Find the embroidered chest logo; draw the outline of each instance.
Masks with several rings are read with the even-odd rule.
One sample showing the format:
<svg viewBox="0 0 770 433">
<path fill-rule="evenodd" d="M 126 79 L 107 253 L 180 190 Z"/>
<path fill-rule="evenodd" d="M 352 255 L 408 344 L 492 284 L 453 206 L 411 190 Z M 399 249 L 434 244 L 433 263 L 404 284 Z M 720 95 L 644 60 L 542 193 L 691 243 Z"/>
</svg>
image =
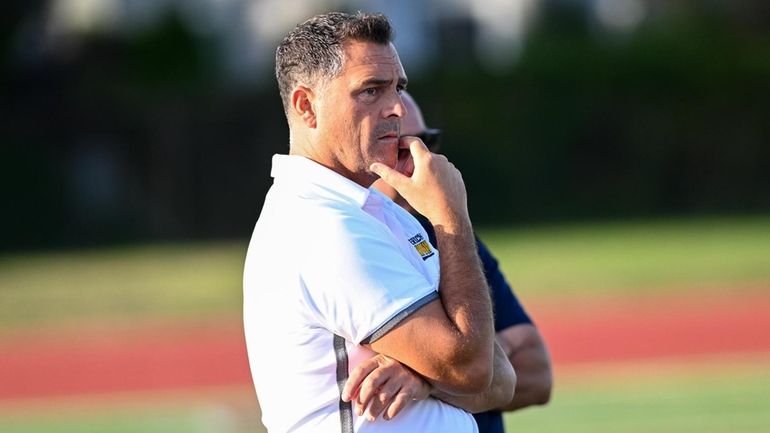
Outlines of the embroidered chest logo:
<svg viewBox="0 0 770 433">
<path fill-rule="evenodd" d="M 419 233 L 409 239 L 409 242 L 413 245 L 423 260 L 427 260 L 428 258 L 434 255 L 434 251 L 431 248 L 430 244 L 424 239 L 422 235 Z"/>
</svg>

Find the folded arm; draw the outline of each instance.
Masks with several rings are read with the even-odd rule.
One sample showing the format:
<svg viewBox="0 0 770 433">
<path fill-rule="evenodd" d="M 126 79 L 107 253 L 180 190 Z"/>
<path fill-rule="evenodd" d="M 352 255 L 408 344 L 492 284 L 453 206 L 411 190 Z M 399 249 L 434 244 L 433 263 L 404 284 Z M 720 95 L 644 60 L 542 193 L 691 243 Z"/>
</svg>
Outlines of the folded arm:
<svg viewBox="0 0 770 433">
<path fill-rule="evenodd" d="M 493 378 L 487 389 L 482 392 L 472 395 L 455 395 L 436 389 L 431 393 L 433 396 L 452 405 L 463 409 L 471 413 L 476 413 L 490 410 L 501 407 L 514 399 L 514 392 L 517 380 L 517 376 L 511 364 L 499 344 L 495 344 L 495 351 L 493 373 Z"/>
<path fill-rule="evenodd" d="M 345 388 L 349 392 L 348 399 L 353 401 L 357 415 L 366 417 L 373 422 L 381 415 L 384 420 L 393 419 L 410 401 L 426 399 L 429 395 L 472 413 L 482 412 L 500 407 L 512 400 L 516 382 L 516 374 L 499 344 L 495 344 L 495 353 L 492 380 L 487 388 L 479 393 L 468 395 L 457 395 L 445 392 L 431 386 L 429 382 L 408 367 L 385 355 L 378 354 L 358 365 L 351 374 Z"/>
<path fill-rule="evenodd" d="M 372 169 L 391 185 L 419 212 L 426 216 L 435 227 L 440 257 L 440 283 L 439 298 L 413 312 L 385 334 L 369 344 L 371 350 L 398 360 L 425 378 L 437 389 L 453 395 L 470 395 L 485 391 L 491 382 L 494 350 L 494 334 L 491 303 L 488 287 L 482 270 L 468 213 L 465 189 L 460 173 L 445 157 L 430 153 L 418 139 L 414 138 L 410 145 L 410 152 L 414 159 L 414 170 L 410 178 L 382 164 L 374 163 Z"/>
</svg>

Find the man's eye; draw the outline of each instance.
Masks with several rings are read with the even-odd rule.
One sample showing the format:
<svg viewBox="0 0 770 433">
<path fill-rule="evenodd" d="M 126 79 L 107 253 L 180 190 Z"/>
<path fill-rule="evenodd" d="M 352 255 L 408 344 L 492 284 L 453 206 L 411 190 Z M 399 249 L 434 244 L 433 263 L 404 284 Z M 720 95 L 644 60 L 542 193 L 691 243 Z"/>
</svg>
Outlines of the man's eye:
<svg viewBox="0 0 770 433">
<path fill-rule="evenodd" d="M 381 93 L 381 89 L 377 87 L 372 87 L 370 88 L 365 88 L 360 92 L 359 97 L 362 102 L 368 103 L 372 103 L 377 100 Z"/>
</svg>

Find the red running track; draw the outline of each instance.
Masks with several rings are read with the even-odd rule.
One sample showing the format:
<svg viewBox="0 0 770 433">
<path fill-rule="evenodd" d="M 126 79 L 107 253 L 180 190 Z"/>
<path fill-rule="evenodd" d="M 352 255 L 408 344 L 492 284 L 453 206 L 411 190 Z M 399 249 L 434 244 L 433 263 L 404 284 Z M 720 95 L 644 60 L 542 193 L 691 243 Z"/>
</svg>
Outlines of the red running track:
<svg viewBox="0 0 770 433">
<path fill-rule="evenodd" d="M 176 322 L 143 323 L 131 326 L 81 326 L 49 330 L 6 331 L 0 335 L 0 400 L 137 391 L 192 389 L 210 386 L 251 384 L 240 320 L 231 318 L 211 322 L 194 323 Z M 749 296 L 671 297 L 652 299 L 585 300 L 531 305 L 529 309 L 546 339 L 556 367 L 595 362 L 621 362 L 663 358 L 690 359 L 713 354 L 770 352 L 770 293 Z"/>
<path fill-rule="evenodd" d="M 707 355 L 770 352 L 770 289 L 761 293 L 737 296 L 717 295 L 698 295 L 632 299 L 626 298 L 577 301 L 533 306 L 532 313 L 549 346 L 555 364 L 637 361 L 665 358 L 692 358 Z"/>
</svg>

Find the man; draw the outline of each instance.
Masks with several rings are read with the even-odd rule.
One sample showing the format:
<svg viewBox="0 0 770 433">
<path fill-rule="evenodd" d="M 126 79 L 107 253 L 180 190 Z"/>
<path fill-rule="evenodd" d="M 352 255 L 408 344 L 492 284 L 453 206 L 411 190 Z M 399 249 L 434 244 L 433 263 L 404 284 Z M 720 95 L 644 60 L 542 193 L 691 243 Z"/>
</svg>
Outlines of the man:
<svg viewBox="0 0 770 433">
<path fill-rule="evenodd" d="M 473 432 L 478 430 L 469 412 L 497 407 L 511 400 L 516 376 L 500 345 L 495 342 L 491 301 L 477 254 L 461 174 L 444 156 L 431 154 L 418 138 L 400 138 L 400 119 L 406 114 L 400 94 L 408 81 L 391 40 L 391 25 L 383 15 L 329 13 L 317 16 L 296 27 L 283 39 L 276 53 L 276 73 L 290 132 L 289 154 L 273 157 L 274 183 L 266 197 L 249 246 L 244 271 L 244 325 L 251 370 L 266 427 L 272 432 Z M 411 215 L 382 194 L 367 188 L 380 176 L 435 226 L 438 251 L 427 241 L 427 233 Z M 348 375 L 367 378 L 360 387 L 346 387 Z M 399 362 L 421 376 L 388 373 L 403 370 Z"/>
<path fill-rule="evenodd" d="M 532 405 L 547 403 L 550 397 L 552 382 L 552 377 L 549 356 L 543 338 L 515 296 L 499 268 L 496 260 L 482 242 L 477 239 L 478 251 L 483 264 L 486 278 L 491 289 L 494 307 L 496 337 L 516 371 L 517 379 L 515 393 L 512 401 L 494 410 L 474 414 L 480 433 L 504 433 L 504 428 L 501 411 L 512 411 Z M 440 131 L 435 129 L 427 128 L 420 109 L 412 97 L 404 91 L 401 96 L 407 112 L 401 123 L 401 134 L 405 136 L 415 136 L 420 138 L 432 152 L 438 151 Z M 400 196 L 396 190 L 382 180 L 378 180 L 372 186 L 412 213 L 411 206 Z M 433 230 L 428 221 L 418 215 L 418 220 L 423 224 L 432 241 Z"/>
</svg>

